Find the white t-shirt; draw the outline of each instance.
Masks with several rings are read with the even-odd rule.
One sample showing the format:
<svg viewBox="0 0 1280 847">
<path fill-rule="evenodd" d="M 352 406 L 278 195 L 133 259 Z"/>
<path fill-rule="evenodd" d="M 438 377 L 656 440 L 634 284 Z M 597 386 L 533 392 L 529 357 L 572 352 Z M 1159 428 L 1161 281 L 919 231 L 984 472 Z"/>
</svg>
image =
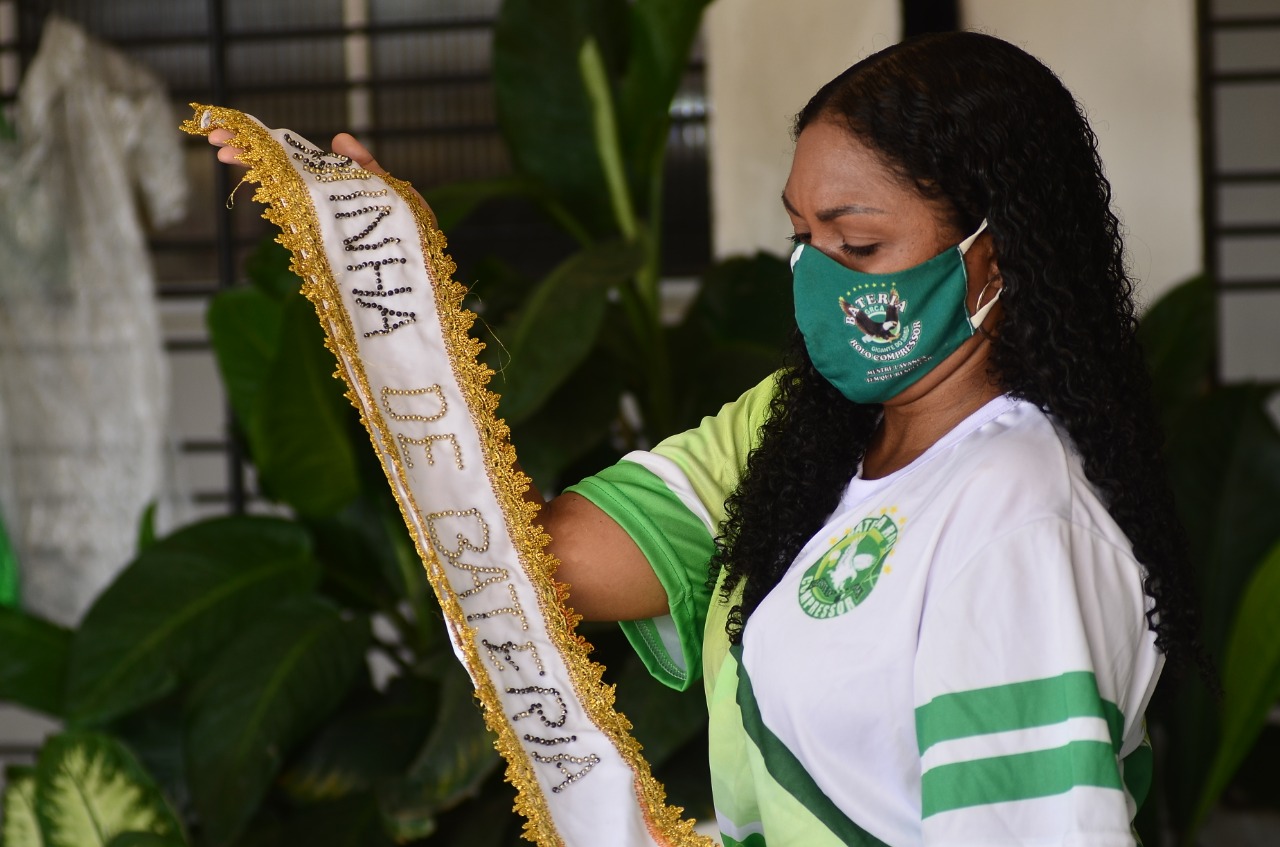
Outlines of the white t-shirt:
<svg viewBox="0 0 1280 847">
<path fill-rule="evenodd" d="M 1132 845 L 1130 825 L 1149 779 L 1150 751 L 1144 742 L 1143 714 L 1163 664 L 1144 616 L 1149 604 L 1130 546 L 1085 477 L 1069 440 L 1036 406 L 1000 397 L 977 411 L 910 465 L 881 480 L 852 479 L 836 511 L 751 616 L 741 644 L 730 649 L 723 631 L 726 604 L 703 590 L 711 534 L 722 517 L 728 466 L 745 457 L 758 426 L 759 398 L 743 396 L 754 415 L 733 409 L 575 488 L 620 520 L 649 556 L 672 601 L 671 619 L 627 624 L 627 632 L 654 673 L 669 684 L 686 685 L 701 659 L 708 692 L 713 788 L 725 844 L 777 845 Z M 679 542 L 696 524 L 704 526 L 708 541 Z M 716 447 L 713 442 L 742 439 L 746 422 L 747 447 Z"/>
</svg>

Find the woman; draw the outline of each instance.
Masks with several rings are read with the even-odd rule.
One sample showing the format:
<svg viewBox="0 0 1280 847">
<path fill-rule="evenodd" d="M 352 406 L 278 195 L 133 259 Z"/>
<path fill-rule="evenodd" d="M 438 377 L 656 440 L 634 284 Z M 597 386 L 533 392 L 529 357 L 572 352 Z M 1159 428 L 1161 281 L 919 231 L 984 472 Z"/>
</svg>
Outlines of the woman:
<svg viewBox="0 0 1280 847">
<path fill-rule="evenodd" d="M 1130 826 L 1151 774 L 1142 716 L 1166 657 L 1194 652 L 1183 547 L 1162 472 L 1119 233 L 1092 133 L 1069 93 L 1049 70 L 1018 48 L 984 35 L 956 32 L 906 41 L 861 61 L 821 89 L 796 119 L 796 159 L 781 198 L 793 223 L 797 338 L 788 366 L 702 424 L 574 486 L 542 512 L 575 609 L 589 618 L 619 620 L 655 676 L 678 688 L 704 676 L 711 719 L 711 762 L 718 817 L 726 845 L 1133 844 Z M 350 136 L 339 136 L 334 149 L 377 167 Z"/>
<path fill-rule="evenodd" d="M 1069 93 L 1048 69 L 1019 49 L 986 35 L 958 33 L 915 39 L 870 56 L 822 88 L 797 117 L 795 162 L 782 197 L 800 246 L 793 260 L 797 322 L 802 333 L 789 368 L 701 426 L 585 481 L 552 505 L 548 526 L 568 562 L 590 561 L 602 536 L 613 556 L 609 567 L 567 574 L 593 611 L 636 620 L 624 626 L 657 677 L 678 686 L 704 673 L 711 715 L 712 766 L 718 816 L 727 844 L 1131 844 L 1130 824 L 1151 775 L 1142 717 L 1167 653 L 1181 655 L 1193 641 L 1185 602 L 1184 551 L 1161 467 L 1119 234 L 1092 133 Z M 719 574 L 715 590 L 706 589 L 708 558 Z"/>
</svg>

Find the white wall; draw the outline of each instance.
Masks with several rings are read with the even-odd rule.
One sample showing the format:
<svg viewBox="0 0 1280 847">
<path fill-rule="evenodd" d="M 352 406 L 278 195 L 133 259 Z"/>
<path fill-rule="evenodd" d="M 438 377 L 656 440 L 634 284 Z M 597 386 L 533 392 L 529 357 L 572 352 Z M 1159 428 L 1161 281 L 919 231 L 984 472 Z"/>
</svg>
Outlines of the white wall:
<svg viewBox="0 0 1280 847">
<path fill-rule="evenodd" d="M 791 226 L 779 200 L 790 166 L 793 145 L 790 136 L 792 119 L 820 86 L 862 57 L 897 42 L 901 27 L 898 0 L 717 0 L 709 8 L 706 21 L 708 98 L 711 110 L 709 122 L 713 250 L 718 257 L 764 250 L 785 256 Z"/>
<path fill-rule="evenodd" d="M 962 24 L 967 28 L 979 29 L 1017 44 L 1049 65 L 1084 106 L 1099 141 L 1099 149 L 1114 191 L 1114 204 L 1128 232 L 1127 242 L 1133 274 L 1141 281 L 1140 297 L 1152 303 L 1159 294 L 1203 269 L 1196 72 L 1195 13 L 1193 0 L 1073 0 L 1069 2 L 1028 2 L 1024 0 L 964 0 Z"/>
<path fill-rule="evenodd" d="M 1147 302 L 1202 268 L 1193 0 L 1072 0 L 1068 3 L 1019 0 L 964 0 L 963 24 L 1010 40 L 1045 61 L 1081 101 L 1100 140 L 1100 150 L 1113 185 L 1116 209 L 1126 225 L 1132 270 L 1141 283 L 1139 296 Z M 790 0 L 719 0 L 711 6 L 707 26 L 714 250 L 720 256 L 766 249 L 781 255 L 790 226 L 777 201 L 790 164 L 789 120 L 820 85 L 858 59 L 897 40 L 900 25 L 898 0 Z"/>
</svg>

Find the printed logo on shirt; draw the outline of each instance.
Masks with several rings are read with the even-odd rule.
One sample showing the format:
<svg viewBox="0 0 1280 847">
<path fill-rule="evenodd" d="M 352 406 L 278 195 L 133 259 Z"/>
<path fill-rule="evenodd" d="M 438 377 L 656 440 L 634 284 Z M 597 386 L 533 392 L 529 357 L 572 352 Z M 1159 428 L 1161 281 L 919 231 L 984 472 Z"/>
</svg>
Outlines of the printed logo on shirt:
<svg viewBox="0 0 1280 847">
<path fill-rule="evenodd" d="M 831 546 L 802 576 L 799 589 L 799 603 L 804 612 L 813 618 L 826 619 L 843 615 L 864 601 L 875 587 L 899 533 L 899 527 L 886 510 L 877 516 L 866 517 Z"/>
</svg>

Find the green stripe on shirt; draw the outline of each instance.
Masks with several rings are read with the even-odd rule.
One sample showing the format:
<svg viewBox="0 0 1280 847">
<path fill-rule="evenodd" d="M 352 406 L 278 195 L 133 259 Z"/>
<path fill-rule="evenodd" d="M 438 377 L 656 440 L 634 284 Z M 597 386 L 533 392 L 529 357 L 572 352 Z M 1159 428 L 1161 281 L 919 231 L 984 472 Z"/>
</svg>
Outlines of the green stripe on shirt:
<svg viewBox="0 0 1280 847">
<path fill-rule="evenodd" d="M 764 724 L 747 671 L 742 662 L 742 644 L 736 644 L 729 649 L 737 664 L 737 703 L 741 713 L 743 727 L 763 758 L 766 768 L 777 784 L 786 790 L 847 846 L 854 847 L 888 847 L 884 843 L 872 836 L 846 816 L 820 788 L 801 762 L 771 730 Z"/>
<path fill-rule="evenodd" d="M 1054 749 L 974 760 L 939 766 L 927 771 L 922 778 L 922 817 L 927 818 L 932 815 L 961 808 L 1063 794 L 1077 786 L 1091 786 L 1121 790 L 1122 786 L 1112 745 L 1095 741 L 1074 741 Z"/>
<path fill-rule="evenodd" d="M 1113 744 L 1113 754 L 1119 751 L 1123 736 L 1124 717 L 1115 704 L 1100 697 L 1093 672 L 1079 671 L 1065 673 L 1059 676 L 941 695 L 916 709 L 916 726 L 919 749 L 922 754 L 934 744 L 959 738 L 1045 726 L 1080 717 L 1102 718 L 1107 722 Z"/>
</svg>

